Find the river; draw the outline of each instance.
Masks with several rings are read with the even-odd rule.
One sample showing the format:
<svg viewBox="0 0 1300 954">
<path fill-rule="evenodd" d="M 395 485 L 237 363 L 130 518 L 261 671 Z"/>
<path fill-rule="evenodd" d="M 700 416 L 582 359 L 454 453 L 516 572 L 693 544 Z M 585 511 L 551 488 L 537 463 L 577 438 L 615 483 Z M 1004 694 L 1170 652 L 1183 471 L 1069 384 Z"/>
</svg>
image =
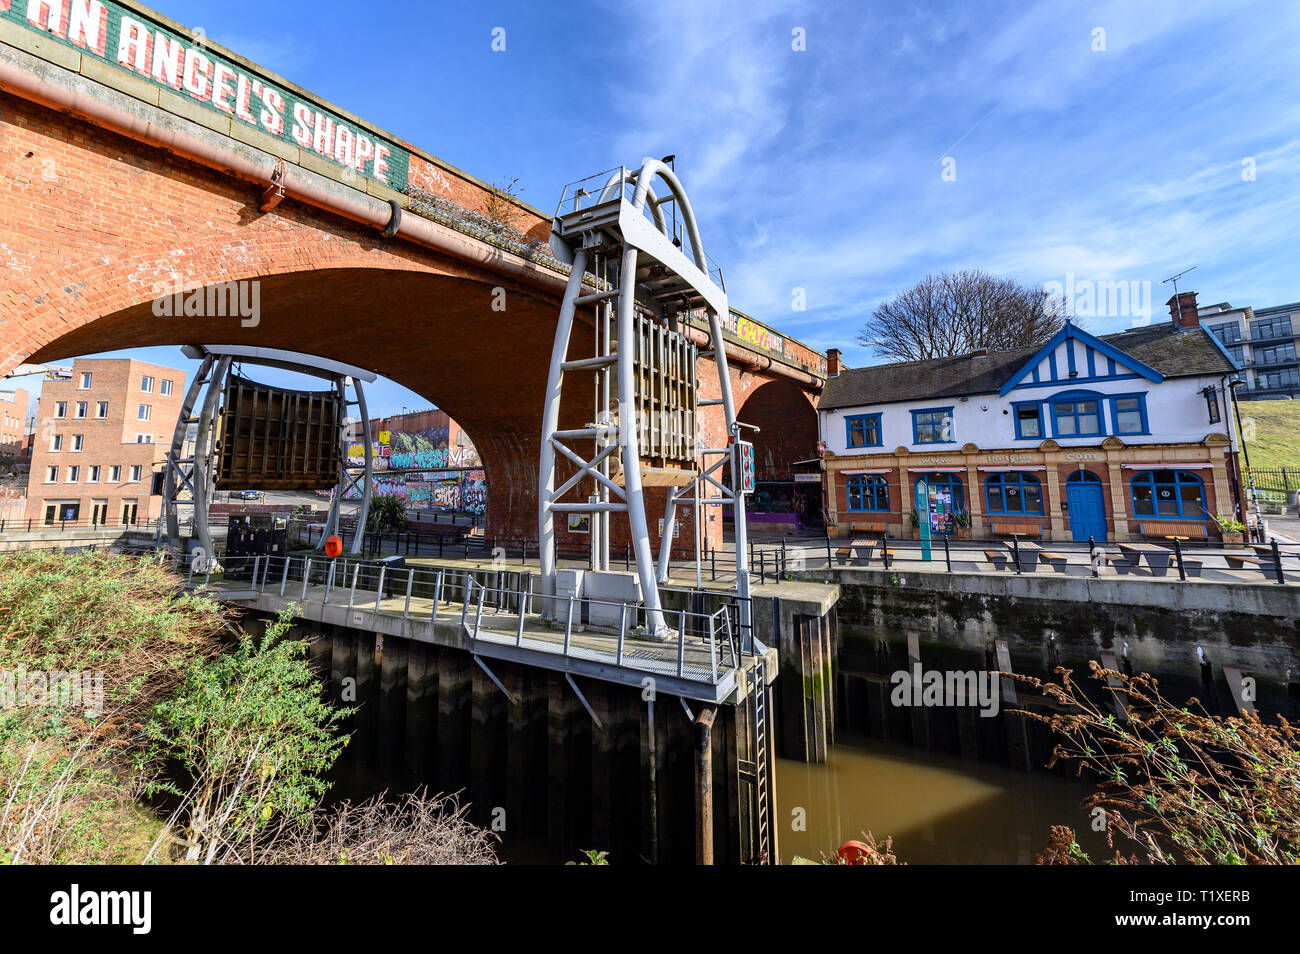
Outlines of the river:
<svg viewBox="0 0 1300 954">
<path fill-rule="evenodd" d="M 1093 790 L 1081 782 L 1042 771 L 1026 772 L 989 762 L 974 761 L 872 738 L 841 736 L 822 765 L 779 759 L 776 765 L 776 812 L 781 860 L 788 864 L 795 854 L 815 859 L 868 830 L 879 839 L 892 836 L 898 861 L 909 864 L 1032 864 L 1047 842 L 1051 825 L 1069 824 L 1095 861 L 1107 856 L 1103 841 L 1089 829 L 1089 818 L 1079 803 Z M 801 831 L 797 824 L 800 814 L 806 823 Z"/>
</svg>

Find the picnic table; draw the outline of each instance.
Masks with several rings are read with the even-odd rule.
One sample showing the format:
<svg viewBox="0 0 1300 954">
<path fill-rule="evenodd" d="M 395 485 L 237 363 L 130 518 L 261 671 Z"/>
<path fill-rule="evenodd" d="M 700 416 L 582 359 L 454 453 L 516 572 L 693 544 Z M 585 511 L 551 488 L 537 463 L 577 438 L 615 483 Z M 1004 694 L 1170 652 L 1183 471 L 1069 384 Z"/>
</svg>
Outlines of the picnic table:
<svg viewBox="0 0 1300 954">
<path fill-rule="evenodd" d="M 1175 554 L 1167 547 L 1154 544 L 1142 543 L 1118 543 L 1117 548 L 1127 556 L 1134 565 L 1140 565 L 1144 556 L 1154 576 L 1165 576 L 1172 562 L 1175 558 Z"/>
<path fill-rule="evenodd" d="M 1020 563 L 1024 570 L 1034 571 L 1036 567 L 1043 548 L 1038 544 L 1032 541 L 1019 541 L 1015 538 L 1005 542 L 1005 546 L 1014 555 L 1018 549 Z"/>
</svg>

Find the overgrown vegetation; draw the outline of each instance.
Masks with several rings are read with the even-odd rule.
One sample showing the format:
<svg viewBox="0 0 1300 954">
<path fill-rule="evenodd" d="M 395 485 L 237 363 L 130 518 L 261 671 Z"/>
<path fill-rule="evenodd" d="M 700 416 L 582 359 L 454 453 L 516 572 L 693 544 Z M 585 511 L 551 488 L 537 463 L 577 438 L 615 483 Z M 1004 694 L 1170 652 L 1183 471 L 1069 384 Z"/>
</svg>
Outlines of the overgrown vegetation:
<svg viewBox="0 0 1300 954">
<path fill-rule="evenodd" d="M 346 742 L 337 725 L 348 712 L 327 706 L 307 663 L 305 643 L 287 638 L 289 616 L 281 616 L 259 637 L 232 629 L 220 606 L 204 596 L 184 593 L 180 579 L 152 560 L 104 554 L 24 551 L 0 554 L 0 674 L 6 694 L 0 709 L 0 863 L 139 863 L 482 863 L 494 861 L 492 836 L 472 826 L 456 801 L 420 792 L 402 799 L 322 808 L 326 773 Z M 57 684 L 44 673 L 97 673 L 102 690 L 63 705 L 49 690 Z"/>
<path fill-rule="evenodd" d="M 1015 677 L 1045 694 L 1059 709 L 1052 716 L 1023 711 L 1027 717 L 1048 724 L 1061 738 L 1048 765 L 1072 764 L 1079 776 L 1097 780 L 1101 788 L 1083 804 L 1103 826 L 1114 863 L 1293 864 L 1300 862 L 1300 734 L 1282 717 L 1276 726 L 1256 718 L 1221 718 L 1206 714 L 1196 699 L 1179 708 L 1162 697 L 1155 678 L 1105 670 L 1093 661 L 1092 674 L 1104 691 L 1123 703 L 1127 720 L 1088 698 L 1066 668 L 1057 669 L 1061 684 L 1020 676 Z M 1038 860 L 1048 864 L 1089 864 L 1093 860 L 1079 847 L 1073 831 L 1064 825 L 1053 829 L 1047 850 Z M 1119 680 L 1113 689 L 1106 680 Z"/>
</svg>

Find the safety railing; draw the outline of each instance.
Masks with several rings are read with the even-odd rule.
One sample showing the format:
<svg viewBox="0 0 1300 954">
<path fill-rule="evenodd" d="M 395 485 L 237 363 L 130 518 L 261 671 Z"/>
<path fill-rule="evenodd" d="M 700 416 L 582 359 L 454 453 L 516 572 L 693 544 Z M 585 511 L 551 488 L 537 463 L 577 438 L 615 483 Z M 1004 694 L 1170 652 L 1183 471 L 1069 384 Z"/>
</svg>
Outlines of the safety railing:
<svg viewBox="0 0 1300 954">
<path fill-rule="evenodd" d="M 1179 581 L 1300 583 L 1300 544 L 1279 542 L 1227 545 L 1217 541 L 1151 540 L 1126 542 L 1088 541 L 1084 544 L 1036 539 L 1017 535 L 987 539 L 953 539 L 945 534 L 932 536 L 928 549 L 921 540 L 895 538 L 884 534 L 855 537 L 825 537 L 817 543 L 804 538 L 750 553 L 756 578 L 773 575 L 783 576 L 804 570 L 869 568 L 900 571 L 911 568 L 942 572 L 1007 572 L 1017 574 L 1052 574 L 1169 579 Z M 769 560 L 778 566 L 776 574 L 764 567 Z"/>
<path fill-rule="evenodd" d="M 168 563 L 191 586 L 246 599 L 271 593 L 285 601 L 368 610 L 405 619 L 439 620 L 458 619 L 472 640 L 667 676 L 717 685 L 759 647 L 750 628 L 741 626 L 736 597 L 686 588 L 665 588 L 666 615 L 675 628 L 667 641 L 645 638 L 644 607 L 637 603 L 577 596 L 541 594 L 539 574 L 529 568 L 408 566 L 396 557 L 378 561 L 308 555 L 280 555 L 213 558 L 136 547 L 133 552 Z"/>
</svg>

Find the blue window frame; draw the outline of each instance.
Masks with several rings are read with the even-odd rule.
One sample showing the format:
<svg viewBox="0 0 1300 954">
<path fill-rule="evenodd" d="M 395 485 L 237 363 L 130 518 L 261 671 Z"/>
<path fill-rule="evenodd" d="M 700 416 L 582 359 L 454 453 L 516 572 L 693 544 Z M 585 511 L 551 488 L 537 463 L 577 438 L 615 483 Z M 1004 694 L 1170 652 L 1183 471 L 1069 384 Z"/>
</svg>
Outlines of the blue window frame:
<svg viewBox="0 0 1300 954">
<path fill-rule="evenodd" d="M 1201 479 L 1192 472 L 1179 470 L 1152 470 L 1136 473 L 1131 482 L 1132 513 L 1136 517 L 1163 519 L 1183 519 L 1202 520 L 1207 519 L 1205 504 L 1204 485 Z"/>
<path fill-rule="evenodd" d="M 846 418 L 846 443 L 849 448 L 882 446 L 883 440 L 881 425 L 881 413 L 850 416 Z"/>
<path fill-rule="evenodd" d="M 1037 477 L 1028 472 L 1004 472 L 989 475 L 985 480 L 986 502 L 986 512 L 990 514 L 1010 514 L 1043 515 L 1043 505 L 1041 483 Z"/>
<path fill-rule="evenodd" d="M 1013 415 L 1015 423 L 1015 439 L 1041 439 L 1047 436 L 1044 431 L 1042 416 L 1042 405 L 1036 401 L 1032 403 L 1019 403 L 1013 404 Z"/>
<path fill-rule="evenodd" d="M 1114 426 L 1114 433 L 1118 435 L 1149 435 L 1149 426 L 1146 407 L 1145 394 L 1125 394 L 1110 397 L 1111 415 Z"/>
<path fill-rule="evenodd" d="M 881 475 L 857 475 L 849 478 L 847 484 L 847 494 L 848 510 L 855 512 L 889 512 L 889 496 L 887 479 Z"/>
<path fill-rule="evenodd" d="M 941 408 L 933 408 L 911 411 L 913 426 L 913 444 L 952 443 L 956 441 L 953 424 L 953 406 Z"/>
<path fill-rule="evenodd" d="M 1057 395 L 1050 399 L 1053 417 L 1055 437 L 1079 437 L 1102 436 L 1105 432 L 1102 414 L 1101 395 L 1090 392 Z"/>
</svg>

